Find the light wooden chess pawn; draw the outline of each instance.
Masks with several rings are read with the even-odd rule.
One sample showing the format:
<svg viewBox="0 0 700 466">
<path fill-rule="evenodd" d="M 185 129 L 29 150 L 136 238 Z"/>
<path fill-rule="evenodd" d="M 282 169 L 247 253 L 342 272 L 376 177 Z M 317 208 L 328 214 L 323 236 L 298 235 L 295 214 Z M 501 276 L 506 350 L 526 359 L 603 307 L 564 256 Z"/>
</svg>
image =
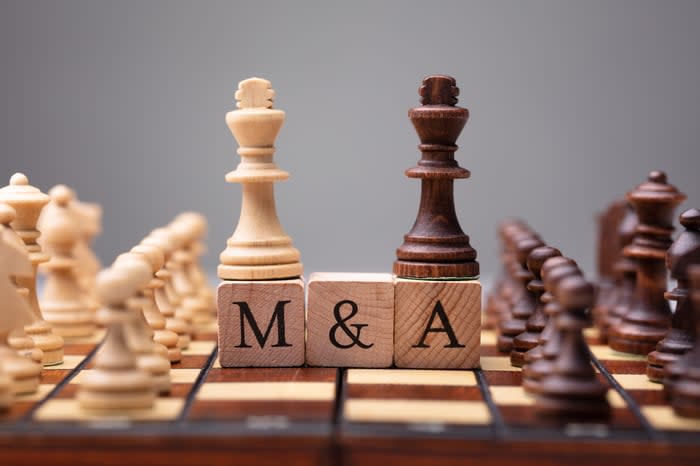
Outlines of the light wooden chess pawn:
<svg viewBox="0 0 700 466">
<path fill-rule="evenodd" d="M 167 320 L 165 316 L 159 311 L 155 298 L 155 290 L 163 287 L 163 282 L 154 275 L 162 268 L 164 261 L 164 256 L 161 250 L 154 246 L 139 245 L 132 248 L 130 252 L 142 255 L 151 267 L 153 276 L 147 286 L 140 291 L 140 297 L 139 302 L 144 316 L 148 324 L 154 332 L 153 337 L 154 341 L 164 346 L 167 351 L 167 357 L 171 363 L 179 362 L 182 358 L 182 353 L 179 347 L 177 346 L 179 337 L 175 332 L 166 328 Z"/>
<path fill-rule="evenodd" d="M 33 322 L 25 327 L 25 331 L 43 352 L 42 364 L 46 366 L 59 364 L 63 361 L 64 347 L 63 339 L 52 331 L 51 325 L 45 321 L 39 306 L 36 290 L 36 276 L 38 265 L 49 260 L 49 256 L 42 251 L 37 241 L 41 234 L 36 228 L 37 222 L 42 209 L 49 201 L 49 197 L 38 189 L 30 185 L 27 176 L 21 173 L 15 173 L 10 180 L 10 184 L 0 190 L 0 202 L 5 202 L 14 208 L 16 212 L 16 218 L 11 224 L 12 228 L 16 231 L 23 241 L 28 252 L 33 271 L 32 277 L 21 277 L 17 279 L 17 285 L 28 290 L 28 298 L 33 315 Z M 9 343 L 13 345 L 12 338 Z"/>
<path fill-rule="evenodd" d="M 269 81 L 257 78 L 250 78 L 241 82 L 235 95 L 238 110 L 227 113 L 226 122 L 239 145 L 238 153 L 241 157 L 241 161 L 235 170 L 226 174 L 226 182 L 242 184 L 242 201 L 239 222 L 232 236 L 228 239 L 226 249 L 220 254 L 219 277 L 224 280 L 262 280 L 300 277 L 303 271 L 299 251 L 293 247 L 291 239 L 282 228 L 276 212 L 273 182 L 287 179 L 290 175 L 276 166 L 273 160 L 275 140 L 286 116 L 282 110 L 272 108 L 275 94 Z"/>
<path fill-rule="evenodd" d="M 170 274 L 164 281 L 164 287 L 175 310 L 175 315 L 187 323 L 189 327 L 189 333 L 192 334 L 192 319 L 197 304 L 186 298 L 190 290 L 187 282 L 183 282 L 182 277 L 181 257 L 180 253 L 182 238 L 172 231 L 167 228 L 155 228 L 149 235 L 145 242 L 149 238 L 161 240 L 168 245 L 170 253 L 166 259 L 164 267 Z"/>
<path fill-rule="evenodd" d="M 171 273 L 165 265 L 156 272 L 156 277 L 159 281 L 154 289 L 154 295 L 158 310 L 166 317 L 166 329 L 173 331 L 178 335 L 178 341 L 177 346 L 181 349 L 186 349 L 189 345 L 191 341 L 191 325 L 176 314 L 177 306 L 172 301 L 178 297 L 173 293 L 170 283 Z M 148 246 L 157 248 L 164 254 L 164 263 L 167 263 L 173 251 L 172 244 L 163 237 L 158 237 L 150 236 L 143 239 L 140 246 Z"/>
<path fill-rule="evenodd" d="M 137 365 L 137 357 L 128 344 L 126 327 L 132 317 L 127 309 L 127 300 L 146 284 L 150 278 L 151 272 L 145 264 L 141 267 L 113 267 L 102 271 L 98 276 L 96 285 L 99 298 L 104 306 L 99 313 L 100 323 L 107 328 L 107 334 L 103 343 L 94 357 L 94 369 L 84 374 L 77 395 L 77 399 L 81 408 L 99 413 L 123 413 L 130 410 L 149 409 L 154 406 L 156 394 L 153 377 Z"/>
<path fill-rule="evenodd" d="M 167 357 L 168 352 L 166 348 L 153 340 L 153 331 L 149 326 L 142 312 L 141 301 L 138 296 L 143 288 L 139 288 L 127 303 L 128 311 L 131 317 L 127 322 L 125 327 L 128 345 L 136 355 L 138 367 L 150 373 L 153 378 L 156 390 L 161 394 L 167 394 L 170 390 L 171 385 L 170 376 L 170 363 Z M 146 268 L 152 273 L 151 265 L 143 255 L 135 253 L 124 253 L 117 257 L 114 266 L 127 273 L 142 273 L 142 269 Z M 150 279 L 143 285 L 148 286 Z"/>
<path fill-rule="evenodd" d="M 208 227 L 206 218 L 202 214 L 195 212 L 184 212 L 176 217 L 176 221 L 185 221 L 190 225 L 193 237 L 189 245 L 189 250 L 192 255 L 193 259 L 188 269 L 188 274 L 202 300 L 207 306 L 212 314 L 216 314 L 216 295 L 214 290 L 210 284 L 206 273 L 203 269 L 200 260 L 201 256 L 206 253 L 206 247 L 203 243 L 203 239 L 206 235 Z"/>
<path fill-rule="evenodd" d="M 11 348 L 15 350 L 21 355 L 29 358 L 36 363 L 42 363 L 43 357 L 43 352 L 26 333 L 23 326 L 21 326 L 13 330 L 8 340 Z M 4 203 L 0 203 L 0 224 L 5 230 L 7 237 L 17 245 L 26 250 L 23 241 L 19 236 L 12 228 L 10 224 L 15 219 L 16 215 L 14 208 Z M 23 287 L 18 287 L 16 291 L 27 300 L 30 291 Z"/>
<path fill-rule="evenodd" d="M 90 308 L 90 304 L 76 274 L 77 262 L 73 253 L 74 247 L 80 239 L 79 223 L 67 207 L 72 197 L 70 191 L 59 186 L 52 190 L 53 208 L 44 215 L 44 232 L 43 244 L 52 257 L 50 261 L 42 266 L 47 276 L 46 282 L 41 299 L 41 305 L 45 318 L 53 327 L 55 332 L 62 337 L 80 337 L 93 335 L 96 331 L 95 310 Z"/>
<path fill-rule="evenodd" d="M 7 337 L 12 330 L 31 322 L 32 314 L 26 299 L 18 293 L 14 280 L 18 277 L 24 277 L 31 276 L 33 272 L 29 258 L 23 243 L 17 241 L 8 228 L 0 226 L 0 299 L 2 299 L 2 313 L 0 313 L 0 379 L 2 373 L 11 378 L 10 393 L 15 394 L 35 393 L 38 388 L 40 381 L 41 365 L 22 356 L 6 345 Z M 6 403 L 8 397 L 6 393 L 8 386 L 6 379 L 0 383 L 0 407 Z"/>
<path fill-rule="evenodd" d="M 195 264 L 196 258 L 194 252 L 194 244 L 196 240 L 196 224 L 194 224 L 186 218 L 180 218 L 173 221 L 168 227 L 179 239 L 179 247 L 175 254 L 175 261 L 178 267 L 173 276 L 173 281 L 176 288 L 183 297 L 183 306 L 190 309 L 193 324 L 206 324 L 212 320 L 212 315 L 210 309 L 208 300 L 199 292 L 197 287 L 202 285 L 193 281 L 192 273 L 192 269 L 196 268 Z"/>
</svg>

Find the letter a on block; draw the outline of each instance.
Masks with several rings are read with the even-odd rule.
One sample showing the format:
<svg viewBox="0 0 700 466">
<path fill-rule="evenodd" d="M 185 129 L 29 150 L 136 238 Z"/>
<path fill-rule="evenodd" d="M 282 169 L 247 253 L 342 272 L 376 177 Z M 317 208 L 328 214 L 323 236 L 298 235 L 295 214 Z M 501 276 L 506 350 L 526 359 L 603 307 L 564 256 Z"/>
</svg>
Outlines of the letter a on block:
<svg viewBox="0 0 700 466">
<path fill-rule="evenodd" d="M 436 369 L 446 368 L 455 369 L 478 368 L 481 318 L 481 284 L 475 280 L 414 280 L 395 278 L 395 329 L 394 360 L 396 367 L 409 368 Z"/>
<path fill-rule="evenodd" d="M 275 281 L 227 281 L 220 284 L 218 292 L 219 358 L 222 367 L 284 367 L 303 365 L 305 356 L 305 341 L 304 283 L 302 279 L 292 279 Z"/>
<path fill-rule="evenodd" d="M 463 348 L 466 346 L 459 343 L 452 326 L 440 300 L 438 300 L 431 315 L 425 330 L 418 344 L 414 345 L 414 348 L 429 348 L 429 344 L 426 344 L 426 338 L 430 332 L 444 332 L 449 340 L 449 342 L 443 346 L 446 348 Z M 441 321 L 441 327 L 435 327 L 434 324 L 436 317 Z"/>
</svg>

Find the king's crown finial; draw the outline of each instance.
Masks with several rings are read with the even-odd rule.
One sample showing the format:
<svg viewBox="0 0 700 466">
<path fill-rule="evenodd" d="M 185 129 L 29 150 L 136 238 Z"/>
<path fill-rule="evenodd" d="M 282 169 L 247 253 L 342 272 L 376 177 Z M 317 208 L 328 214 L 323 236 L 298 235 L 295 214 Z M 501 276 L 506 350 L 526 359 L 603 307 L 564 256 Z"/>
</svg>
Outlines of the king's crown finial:
<svg viewBox="0 0 700 466">
<path fill-rule="evenodd" d="M 420 101 L 422 105 L 440 105 L 455 106 L 458 101 L 459 89 L 456 85 L 456 80 L 449 76 L 438 75 L 426 77 L 423 81 L 419 89 Z"/>
<path fill-rule="evenodd" d="M 240 82 L 238 89 L 235 94 L 238 109 L 257 108 L 272 108 L 275 95 L 275 91 L 271 88 L 271 82 L 267 80 L 253 77 Z"/>
</svg>

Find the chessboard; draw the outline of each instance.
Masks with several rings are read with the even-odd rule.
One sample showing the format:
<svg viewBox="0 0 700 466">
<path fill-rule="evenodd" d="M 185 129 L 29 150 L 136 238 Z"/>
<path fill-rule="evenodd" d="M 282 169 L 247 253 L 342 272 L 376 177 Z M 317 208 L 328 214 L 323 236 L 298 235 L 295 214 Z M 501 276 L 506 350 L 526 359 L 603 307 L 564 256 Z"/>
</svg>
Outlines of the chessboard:
<svg viewBox="0 0 700 466">
<path fill-rule="evenodd" d="M 593 364 L 601 381 L 611 388 L 607 396 L 613 408 L 609 422 L 552 424 L 535 416 L 532 398 L 521 389 L 521 369 L 511 366 L 508 356 L 497 352 L 495 332 L 482 330 L 480 368 L 473 370 L 436 370 L 300 368 L 261 368 L 225 369 L 218 364 L 215 324 L 198 328 L 188 349 L 184 350 L 182 361 L 173 365 L 171 394 L 159 398 L 155 409 L 99 418 L 80 410 L 74 397 L 79 380 L 91 369 L 91 360 L 103 331 L 93 338 L 66 343 L 64 363 L 44 369 L 39 393 L 20 397 L 0 419 L 0 448 L 4 464 L 124 464 L 127 460 L 137 464 L 227 464 L 330 464 L 460 464 L 476 459 L 494 464 L 513 464 L 516 460 L 548 465 L 568 460 L 581 464 L 696 464 L 700 454 L 700 420 L 678 418 L 666 402 L 662 385 L 647 381 L 644 357 L 615 352 L 599 342 L 595 328 L 586 331 Z"/>
</svg>

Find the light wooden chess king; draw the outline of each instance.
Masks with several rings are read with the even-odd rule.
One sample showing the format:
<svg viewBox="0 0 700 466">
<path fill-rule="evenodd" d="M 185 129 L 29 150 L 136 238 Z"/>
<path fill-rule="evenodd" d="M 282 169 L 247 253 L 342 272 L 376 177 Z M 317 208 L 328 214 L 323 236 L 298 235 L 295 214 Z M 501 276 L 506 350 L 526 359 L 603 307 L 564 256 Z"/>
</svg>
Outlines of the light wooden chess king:
<svg viewBox="0 0 700 466">
<path fill-rule="evenodd" d="M 258 78 L 251 78 L 240 82 L 236 95 L 238 110 L 229 112 L 226 116 L 226 121 L 239 146 L 238 153 L 242 159 L 237 168 L 226 175 L 226 182 L 242 183 L 242 204 L 238 226 L 227 242 L 227 247 L 220 255 L 219 278 L 226 280 L 260 280 L 299 277 L 303 271 L 299 251 L 292 246 L 291 238 L 286 234 L 279 221 L 275 206 L 273 183 L 288 178 L 289 174 L 276 166 L 273 160 L 275 151 L 274 142 L 285 119 L 285 113 L 281 110 L 272 108 L 275 93 L 269 81 Z"/>
</svg>

